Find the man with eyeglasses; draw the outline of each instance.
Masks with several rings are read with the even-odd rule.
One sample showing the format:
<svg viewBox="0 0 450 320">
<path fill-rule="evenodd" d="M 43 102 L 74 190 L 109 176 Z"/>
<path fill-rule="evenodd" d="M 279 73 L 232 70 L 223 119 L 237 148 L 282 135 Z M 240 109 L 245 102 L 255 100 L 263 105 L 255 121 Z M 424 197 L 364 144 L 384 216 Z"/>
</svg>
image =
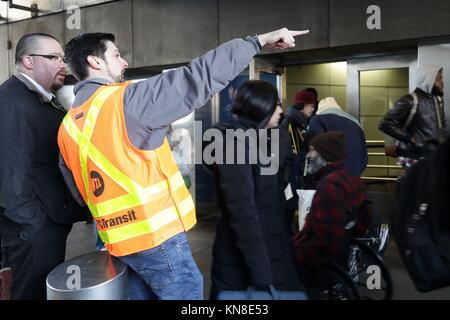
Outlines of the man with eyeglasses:
<svg viewBox="0 0 450 320">
<path fill-rule="evenodd" d="M 15 56 L 16 72 L 0 86 L 0 148 L 2 156 L 0 158 L 0 233 L 2 240 L 4 261 L 8 261 L 11 270 L 12 280 L 11 295 L 13 299 L 46 299 L 46 278 L 52 269 L 64 261 L 67 236 L 78 212 L 68 192 L 58 167 L 59 152 L 57 142 L 57 132 L 65 113 L 64 107 L 57 102 L 54 92 L 63 86 L 66 73 L 66 67 L 63 49 L 55 38 L 47 34 L 35 33 L 23 36 L 17 44 Z M 0 285 L 8 285 L 6 275 L 0 279 Z"/>
</svg>

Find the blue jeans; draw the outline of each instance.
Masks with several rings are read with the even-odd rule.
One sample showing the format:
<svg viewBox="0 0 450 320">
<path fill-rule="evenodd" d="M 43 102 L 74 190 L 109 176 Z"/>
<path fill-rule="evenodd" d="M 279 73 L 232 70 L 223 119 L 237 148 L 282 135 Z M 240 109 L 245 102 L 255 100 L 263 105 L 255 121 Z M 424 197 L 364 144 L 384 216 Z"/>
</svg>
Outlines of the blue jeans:
<svg viewBox="0 0 450 320">
<path fill-rule="evenodd" d="M 123 262 L 129 266 L 129 298 L 132 300 L 203 300 L 203 278 L 193 258 L 190 246 L 185 232 L 181 232 L 156 247 L 148 250 L 125 256 L 117 257 Z"/>
<path fill-rule="evenodd" d="M 95 247 L 96 245 L 96 250 L 99 251 L 105 250 L 105 248 L 104 244 L 99 235 L 96 224 L 95 220 L 94 219 L 93 225 L 96 238 L 96 242 Z"/>
</svg>

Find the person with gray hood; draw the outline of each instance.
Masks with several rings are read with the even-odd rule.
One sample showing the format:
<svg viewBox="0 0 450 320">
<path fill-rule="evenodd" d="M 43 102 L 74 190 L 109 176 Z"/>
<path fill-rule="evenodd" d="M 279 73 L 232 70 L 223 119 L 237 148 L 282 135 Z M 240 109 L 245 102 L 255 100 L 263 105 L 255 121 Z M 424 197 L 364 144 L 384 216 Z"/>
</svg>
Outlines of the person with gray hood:
<svg viewBox="0 0 450 320">
<path fill-rule="evenodd" d="M 411 163 L 418 159 L 425 157 L 441 143 L 445 141 L 447 137 L 445 116 L 443 102 L 443 90 L 444 86 L 442 68 L 434 65 L 423 65 L 417 69 L 416 89 L 413 92 L 400 98 L 379 123 L 379 130 L 405 144 L 398 150 L 397 155 L 406 157 L 401 162 Z M 414 114 L 414 94 L 417 98 L 417 107 Z M 410 113 L 412 117 L 408 124 L 407 120 L 410 116 Z M 410 167 L 407 163 L 405 167 Z"/>
</svg>

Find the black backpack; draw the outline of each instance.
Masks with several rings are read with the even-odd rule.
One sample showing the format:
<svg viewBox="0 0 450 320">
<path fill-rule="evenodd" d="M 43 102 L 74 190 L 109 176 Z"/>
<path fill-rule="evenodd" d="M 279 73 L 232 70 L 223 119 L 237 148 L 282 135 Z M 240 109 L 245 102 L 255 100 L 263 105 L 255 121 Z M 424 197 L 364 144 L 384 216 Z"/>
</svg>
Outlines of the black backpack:
<svg viewBox="0 0 450 320">
<path fill-rule="evenodd" d="M 450 285 L 450 210 L 449 206 L 450 190 L 450 139 L 439 147 L 429 156 L 418 162 L 410 168 L 406 176 L 399 181 L 397 192 L 397 209 L 392 218 L 393 226 L 392 230 L 405 266 L 418 291 L 425 292 L 445 287 Z"/>
</svg>

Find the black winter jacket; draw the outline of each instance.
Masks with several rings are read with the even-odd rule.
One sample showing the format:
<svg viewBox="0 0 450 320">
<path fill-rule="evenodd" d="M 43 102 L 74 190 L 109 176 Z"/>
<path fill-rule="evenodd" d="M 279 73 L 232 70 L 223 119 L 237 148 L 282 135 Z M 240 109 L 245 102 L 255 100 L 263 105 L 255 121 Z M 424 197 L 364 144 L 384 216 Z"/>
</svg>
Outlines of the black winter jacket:
<svg viewBox="0 0 450 320">
<path fill-rule="evenodd" d="M 284 151 L 285 155 L 281 157 L 282 164 L 285 164 L 285 168 L 284 172 L 288 175 L 287 180 L 289 182 L 294 193 L 292 198 L 287 203 L 287 208 L 288 212 L 292 212 L 298 209 L 298 197 L 295 190 L 305 188 L 305 179 L 303 175 L 305 167 L 306 154 L 308 153 L 309 149 L 306 133 L 308 122 L 304 115 L 293 106 L 289 106 L 280 127 L 280 149 Z"/>
<path fill-rule="evenodd" d="M 19 80 L 15 75 L 0 85 L 0 146 L 2 153 L 0 160 L 0 229 L 11 229 L 10 224 L 19 225 L 24 228 L 20 235 L 24 241 L 32 236 L 39 229 L 47 217 L 57 224 L 70 225 L 78 219 L 78 212 L 72 208 L 80 209 L 70 196 L 58 166 L 59 150 L 57 143 L 57 132 L 64 116 L 63 112 L 57 109 L 37 91 L 30 90 L 31 85 Z"/>
<path fill-rule="evenodd" d="M 365 133 L 355 119 L 355 121 L 350 120 L 351 116 L 339 109 L 335 109 L 335 111 L 324 113 L 319 112 L 311 118 L 307 134 L 309 140 L 321 133 L 332 131 L 340 131 L 344 133 L 345 139 L 345 151 L 346 149 L 345 165 L 350 173 L 355 176 L 361 176 L 365 169 L 368 163 L 368 157 Z M 342 117 L 340 114 L 347 115 Z"/>
<path fill-rule="evenodd" d="M 411 143 L 412 138 L 414 138 L 416 145 L 420 147 L 416 150 L 424 155 L 429 153 L 436 148 L 438 144 L 444 142 L 446 137 L 445 129 L 446 125 L 444 111 L 442 104 L 439 100 L 441 98 L 427 93 L 417 87 L 414 92 L 417 94 L 418 104 L 417 111 L 411 122 L 407 128 L 403 130 L 406 121 L 413 106 L 413 97 L 409 94 L 404 96 L 397 101 L 393 109 L 389 110 L 379 124 L 379 130 L 407 144 Z M 441 129 L 438 127 L 441 123 Z"/>
<path fill-rule="evenodd" d="M 244 164 L 214 164 L 208 167 L 213 171 L 219 208 L 222 212 L 217 225 L 217 230 L 213 250 L 212 279 L 212 288 L 211 292 L 213 299 L 215 292 L 222 290 L 245 290 L 249 285 L 260 289 L 272 283 L 277 290 L 299 290 L 300 286 L 297 276 L 294 263 L 293 244 L 288 230 L 285 209 L 285 199 L 281 174 L 269 175 L 261 175 L 262 164 L 250 164 Z M 225 128 L 245 130 L 253 126 L 250 122 L 241 119 L 226 125 L 218 125 L 219 130 L 224 134 Z M 236 139 L 230 139 L 236 142 L 235 150 L 243 146 L 243 141 Z M 249 143 L 245 143 L 245 153 L 249 152 Z M 222 150 L 226 150 L 226 144 L 231 142 L 225 142 Z"/>
</svg>

